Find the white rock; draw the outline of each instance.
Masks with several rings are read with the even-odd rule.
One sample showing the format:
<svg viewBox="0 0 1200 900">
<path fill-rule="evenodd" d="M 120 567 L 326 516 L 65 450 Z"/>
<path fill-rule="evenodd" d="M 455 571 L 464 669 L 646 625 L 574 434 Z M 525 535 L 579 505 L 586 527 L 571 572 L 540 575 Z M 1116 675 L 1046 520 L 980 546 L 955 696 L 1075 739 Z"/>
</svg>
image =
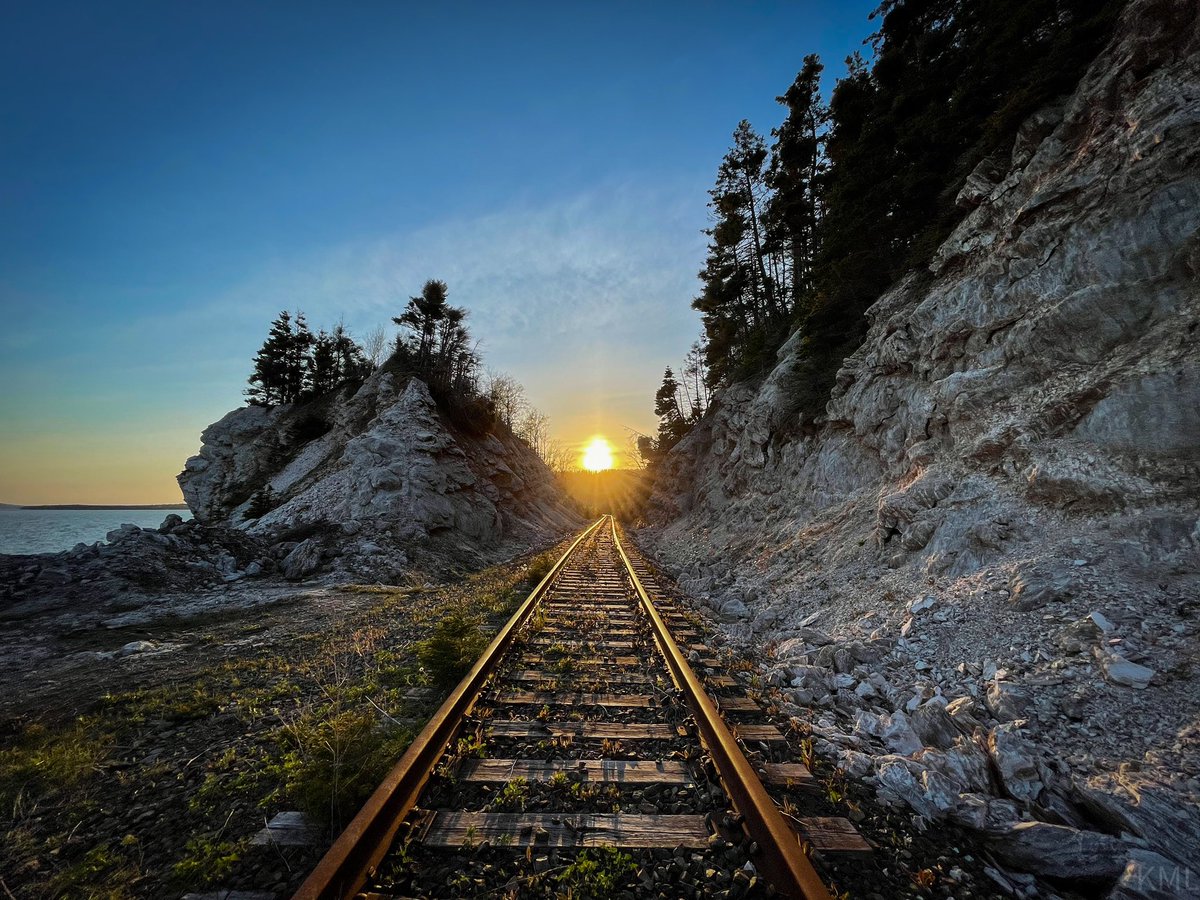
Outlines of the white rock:
<svg viewBox="0 0 1200 900">
<path fill-rule="evenodd" d="M 154 651 L 158 649 L 158 644 L 145 640 L 139 640 L 128 643 L 121 647 L 117 654 L 118 657 L 122 657 Z"/>
<path fill-rule="evenodd" d="M 1059 878 L 1084 879 L 1115 879 L 1124 871 L 1129 850 L 1127 846 L 1117 838 L 1104 834 L 1040 822 L 1018 822 L 1007 830 L 993 833 L 991 845 L 1002 859 L 1020 869 L 1041 875 Z"/>
<path fill-rule="evenodd" d="M 236 410 L 203 431 L 201 452 L 188 461 L 178 480 L 190 506 L 200 522 L 245 525 L 238 512 L 244 508 L 245 486 L 270 482 L 280 499 L 275 507 L 249 527 L 261 533 L 277 526 L 316 523 L 337 524 L 348 538 L 366 521 L 383 530 L 393 529 L 397 539 L 419 541 L 430 535 L 452 532 L 456 538 L 478 546 L 493 546 L 506 534 L 506 523 L 521 534 L 559 534 L 579 521 L 566 505 L 552 473 L 523 442 L 510 434 L 473 437 L 447 425 L 425 385 L 416 378 L 397 385 L 394 376 L 381 370 L 371 375 L 353 397 L 325 408 L 327 430 L 297 450 L 280 442 L 305 408 L 253 406 Z"/>
<path fill-rule="evenodd" d="M 1145 689 L 1156 673 L 1152 669 L 1130 661 L 1118 653 L 1104 651 L 1097 649 L 1097 657 L 1106 679 L 1115 684 L 1131 687 L 1135 689 Z"/>
<path fill-rule="evenodd" d="M 855 733 L 877 737 L 891 752 L 903 755 L 909 755 L 923 748 L 922 743 L 910 726 L 907 716 L 902 712 L 879 716 L 865 711 L 859 711 L 856 715 Z"/>
<path fill-rule="evenodd" d="M 312 574 L 319 568 L 322 560 L 322 547 L 315 539 L 309 538 L 302 542 L 288 553 L 281 564 L 281 570 L 284 576 L 290 579 L 300 579 Z"/>
</svg>

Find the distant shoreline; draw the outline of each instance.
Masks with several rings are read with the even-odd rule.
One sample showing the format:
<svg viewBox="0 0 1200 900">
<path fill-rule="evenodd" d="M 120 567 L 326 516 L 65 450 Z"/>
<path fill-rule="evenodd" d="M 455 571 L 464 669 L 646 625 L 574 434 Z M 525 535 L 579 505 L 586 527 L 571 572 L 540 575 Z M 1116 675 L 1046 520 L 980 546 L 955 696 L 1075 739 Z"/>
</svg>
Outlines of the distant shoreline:
<svg viewBox="0 0 1200 900">
<path fill-rule="evenodd" d="M 35 505 L 27 506 L 2 504 L 3 508 L 27 510 L 188 510 L 187 504 L 122 505 L 113 505 L 103 504 L 99 505 L 77 504 Z"/>
</svg>

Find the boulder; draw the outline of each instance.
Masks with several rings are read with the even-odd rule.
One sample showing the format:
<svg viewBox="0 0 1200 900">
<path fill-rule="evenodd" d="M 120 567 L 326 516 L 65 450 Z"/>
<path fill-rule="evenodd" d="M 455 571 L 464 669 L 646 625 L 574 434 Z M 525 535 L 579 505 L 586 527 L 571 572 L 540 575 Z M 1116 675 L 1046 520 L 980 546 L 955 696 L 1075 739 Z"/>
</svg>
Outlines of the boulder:
<svg viewBox="0 0 1200 900">
<path fill-rule="evenodd" d="M 281 571 L 286 578 L 295 580 L 309 576 L 320 567 L 322 559 L 322 547 L 315 539 L 309 538 L 299 544 L 287 554 L 281 564 Z"/>
<path fill-rule="evenodd" d="M 740 599 L 735 598 L 729 600 L 722 604 L 719 611 L 722 616 L 732 619 L 741 618 L 746 618 L 749 614 L 748 606 Z"/>
<path fill-rule="evenodd" d="M 1071 596 L 1077 588 L 1077 578 L 1070 570 L 1050 568 L 1046 564 L 1020 570 L 1014 574 L 1010 581 L 1011 600 L 1019 610 L 1026 611 L 1036 610 Z"/>
<path fill-rule="evenodd" d="M 1145 839 L 1160 852 L 1188 867 L 1200 858 L 1200 798 L 1182 777 L 1176 782 L 1167 781 L 1155 774 L 1122 767 L 1121 771 L 1096 775 L 1084 780 L 1076 780 L 1072 785 L 1072 793 L 1076 801 L 1093 817 L 1111 830 L 1130 833 Z"/>
<path fill-rule="evenodd" d="M 1026 718 L 1032 703 L 1031 699 L 1025 690 L 1010 681 L 996 680 L 989 685 L 986 695 L 987 706 L 995 718 L 1003 722 Z"/>
<path fill-rule="evenodd" d="M 987 794 L 975 792 L 963 792 L 959 796 L 957 805 L 948 813 L 948 818 L 957 824 L 984 833 L 1006 833 L 1021 820 L 1020 810 L 1013 801 L 994 797 Z"/>
<path fill-rule="evenodd" d="M 1112 631 L 1114 627 L 1108 619 L 1098 612 L 1092 613 L 1076 621 L 1065 627 L 1059 637 L 1059 646 L 1067 653 L 1076 653 L 1089 652 L 1108 633 Z"/>
<path fill-rule="evenodd" d="M 915 759 L 927 768 L 938 772 L 956 784 L 961 792 L 982 792 L 991 790 L 991 778 L 989 756 L 973 739 L 960 737 L 953 746 L 945 750 L 926 750 L 917 754 Z"/>
<path fill-rule="evenodd" d="M 1130 848 L 1121 840 L 1106 834 L 1042 822 L 1017 822 L 1006 829 L 992 831 L 990 845 L 996 854 L 1008 864 L 1022 870 L 1046 877 L 1095 882 L 1113 881 L 1124 873 Z"/>
<path fill-rule="evenodd" d="M 106 540 L 111 543 L 119 542 L 139 533 L 141 530 L 140 526 L 128 523 L 123 523 L 119 528 L 107 532 L 106 536 Z"/>
<path fill-rule="evenodd" d="M 938 772 L 924 768 L 919 764 L 905 758 L 893 756 L 885 756 L 877 759 L 877 792 L 881 801 L 890 804 L 903 803 L 930 821 L 942 819 L 957 806 L 959 790 L 955 783 Z"/>
<path fill-rule="evenodd" d="M 944 750 L 955 744 L 961 733 L 943 703 L 928 702 L 918 708 L 911 714 L 910 721 L 912 728 L 924 745 Z"/>
<path fill-rule="evenodd" d="M 971 697 L 961 697 L 949 702 L 946 707 L 946 712 L 957 729 L 964 734 L 969 735 L 973 734 L 976 728 L 982 728 L 982 724 L 975 715 L 979 710 L 977 703 Z"/>
<path fill-rule="evenodd" d="M 923 745 L 911 727 L 905 713 L 898 711 L 890 715 L 879 715 L 861 710 L 856 716 L 855 733 L 875 737 L 894 753 L 905 755 L 909 755 L 922 749 Z"/>
<path fill-rule="evenodd" d="M 987 738 L 987 749 L 1007 793 L 1018 801 L 1034 802 L 1045 787 L 1045 777 L 1032 744 L 1022 736 L 1016 725 L 1007 723 L 992 729 Z"/>
<path fill-rule="evenodd" d="M 173 528 L 183 525 L 183 519 L 180 515 L 173 513 L 169 513 L 164 519 L 158 530 L 162 533 L 169 533 Z"/>
<path fill-rule="evenodd" d="M 790 683 L 791 687 L 806 689 L 815 693 L 824 693 L 831 687 L 831 683 L 829 670 L 818 666 L 802 665 L 792 665 L 787 667 L 787 671 L 790 677 Z"/>
</svg>

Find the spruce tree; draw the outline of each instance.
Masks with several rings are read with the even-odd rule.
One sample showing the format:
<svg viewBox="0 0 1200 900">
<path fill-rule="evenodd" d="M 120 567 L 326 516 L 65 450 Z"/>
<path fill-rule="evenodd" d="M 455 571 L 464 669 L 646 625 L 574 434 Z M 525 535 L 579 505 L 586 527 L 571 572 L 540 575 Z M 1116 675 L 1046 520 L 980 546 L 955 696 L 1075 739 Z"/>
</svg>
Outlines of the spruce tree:
<svg viewBox="0 0 1200 900">
<path fill-rule="evenodd" d="M 659 452 L 666 452 L 685 436 L 690 426 L 680 410 L 679 395 L 680 387 L 671 368 L 666 367 L 662 383 L 655 395 L 655 413 L 660 419 L 657 447 Z"/>
<path fill-rule="evenodd" d="M 311 353 L 307 358 L 308 380 L 311 392 L 314 397 L 323 395 L 335 389 L 342 382 L 341 373 L 339 369 L 335 339 L 322 329 L 318 332 L 313 341 Z"/>
<path fill-rule="evenodd" d="M 823 69 L 818 56 L 811 54 L 804 58 L 803 66 L 792 85 L 776 101 L 788 108 L 788 115 L 782 124 L 772 132 L 775 141 L 771 149 L 769 180 L 773 193 L 767 205 L 767 228 L 769 248 L 782 254 L 787 280 L 786 293 L 791 311 L 807 308 L 811 302 L 813 261 L 817 250 L 818 222 L 821 210 L 826 168 L 823 143 L 830 113 L 820 97 L 820 77 Z"/>
<path fill-rule="evenodd" d="M 343 324 L 339 322 L 335 327 L 331 337 L 336 373 L 336 383 L 361 383 L 370 373 L 373 367 L 362 349 L 347 332 Z"/>
<path fill-rule="evenodd" d="M 292 330 L 287 343 L 287 351 L 285 355 L 285 377 L 287 388 L 284 402 L 293 403 L 300 401 L 310 389 L 310 367 L 309 358 L 315 339 L 308 327 L 304 313 L 298 310 L 295 317 Z"/>
<path fill-rule="evenodd" d="M 288 361 L 291 350 L 293 334 L 291 316 L 287 310 L 283 310 L 272 323 L 268 337 L 256 355 L 253 370 L 249 379 L 250 385 L 246 392 L 252 404 L 270 406 L 290 402 L 288 372 Z"/>
</svg>

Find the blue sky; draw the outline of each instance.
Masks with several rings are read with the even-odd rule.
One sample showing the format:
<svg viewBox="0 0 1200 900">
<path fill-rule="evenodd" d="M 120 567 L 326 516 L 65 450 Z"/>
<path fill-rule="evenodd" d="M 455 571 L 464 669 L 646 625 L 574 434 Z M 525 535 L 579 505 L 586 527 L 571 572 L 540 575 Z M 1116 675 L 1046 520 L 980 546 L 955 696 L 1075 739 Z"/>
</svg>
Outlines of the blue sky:
<svg viewBox="0 0 1200 900">
<path fill-rule="evenodd" d="M 574 444 L 599 431 L 619 443 L 622 426 L 653 429 L 652 398 L 664 365 L 677 364 L 700 328 L 689 306 L 703 257 L 707 191 L 739 118 L 767 133 L 782 117 L 774 98 L 787 88 L 808 51 L 823 55 L 829 86 L 872 28 L 870 2 L 719 3 L 9 3 L 0 16 L 0 317 L 0 502 L 161 502 L 179 497 L 173 480 L 206 425 L 240 404 L 250 359 L 279 308 L 302 308 L 316 327 L 343 320 L 358 334 L 390 319 L 427 277 L 447 280 L 453 302 L 468 307 L 488 365 L 520 378 L 559 438 Z"/>
</svg>

